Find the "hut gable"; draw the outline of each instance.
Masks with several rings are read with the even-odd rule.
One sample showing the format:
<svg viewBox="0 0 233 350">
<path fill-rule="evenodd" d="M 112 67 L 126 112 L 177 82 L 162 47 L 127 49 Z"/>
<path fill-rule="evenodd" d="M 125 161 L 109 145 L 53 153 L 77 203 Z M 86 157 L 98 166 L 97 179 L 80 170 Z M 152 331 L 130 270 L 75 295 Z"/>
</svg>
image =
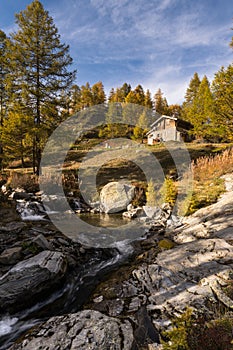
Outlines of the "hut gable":
<svg viewBox="0 0 233 350">
<path fill-rule="evenodd" d="M 157 142 L 162 141 L 190 141 L 190 138 L 188 134 L 188 130 L 192 128 L 191 124 L 174 116 L 170 116 L 162 115 L 151 125 L 151 129 L 150 130 L 147 134 L 148 145 L 152 145 Z"/>
</svg>

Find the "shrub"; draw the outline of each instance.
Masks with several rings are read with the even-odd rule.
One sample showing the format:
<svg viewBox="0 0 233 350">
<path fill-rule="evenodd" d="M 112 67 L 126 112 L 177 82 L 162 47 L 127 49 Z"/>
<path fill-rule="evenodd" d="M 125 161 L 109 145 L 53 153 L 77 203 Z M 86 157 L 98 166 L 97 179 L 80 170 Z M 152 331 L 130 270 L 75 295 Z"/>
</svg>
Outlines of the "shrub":
<svg viewBox="0 0 233 350">
<path fill-rule="evenodd" d="M 156 206 L 157 202 L 157 193 L 155 189 L 156 185 L 151 178 L 150 181 L 148 183 L 146 195 L 146 202 L 147 200 L 146 205 L 149 206 Z"/>
<path fill-rule="evenodd" d="M 233 325 L 233 318 L 226 315 L 220 318 L 212 320 L 208 320 L 204 317 L 200 317 L 196 319 L 192 313 L 192 309 L 188 308 L 181 316 L 176 318 L 173 320 L 172 329 L 162 333 L 166 340 L 162 340 L 164 350 L 233 350 L 233 339 L 232 335 Z"/>
<path fill-rule="evenodd" d="M 178 192 L 176 183 L 170 177 L 166 177 L 163 184 L 162 188 L 160 190 L 161 198 L 162 202 L 167 203 L 168 203 L 173 207 L 175 203 L 177 196 L 177 194 Z"/>
</svg>

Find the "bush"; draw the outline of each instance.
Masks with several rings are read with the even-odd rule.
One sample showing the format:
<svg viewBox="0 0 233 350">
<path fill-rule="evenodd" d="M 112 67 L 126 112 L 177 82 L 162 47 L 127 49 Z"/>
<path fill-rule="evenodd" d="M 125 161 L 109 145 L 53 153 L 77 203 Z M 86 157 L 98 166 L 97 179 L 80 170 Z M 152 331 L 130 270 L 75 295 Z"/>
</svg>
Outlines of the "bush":
<svg viewBox="0 0 233 350">
<path fill-rule="evenodd" d="M 167 203 L 168 203 L 173 207 L 175 203 L 177 196 L 178 192 L 176 183 L 170 178 L 168 177 L 166 177 L 164 181 L 164 183 L 160 191 L 161 197 L 162 202 Z"/>
<path fill-rule="evenodd" d="M 174 319 L 172 329 L 162 333 L 166 340 L 162 340 L 164 350 L 233 350 L 233 339 L 232 335 L 233 325 L 233 318 L 231 317 L 224 316 L 220 318 L 212 320 L 206 320 L 203 316 L 196 319 L 192 313 L 192 309 L 188 308 L 181 316 Z"/>
</svg>

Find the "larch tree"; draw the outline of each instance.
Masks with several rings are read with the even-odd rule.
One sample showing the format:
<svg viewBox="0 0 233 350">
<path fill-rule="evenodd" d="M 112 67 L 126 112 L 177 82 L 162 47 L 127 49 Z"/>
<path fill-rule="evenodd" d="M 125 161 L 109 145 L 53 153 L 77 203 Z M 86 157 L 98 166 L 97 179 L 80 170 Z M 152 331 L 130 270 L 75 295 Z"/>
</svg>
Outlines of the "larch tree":
<svg viewBox="0 0 233 350">
<path fill-rule="evenodd" d="M 34 0 L 25 10 L 16 15 L 16 22 L 18 26 L 18 32 L 11 34 L 8 50 L 9 54 L 10 72 L 7 76 L 7 84 L 8 90 L 11 94 L 11 99 L 10 106 L 12 112 L 17 113 L 17 109 L 20 104 L 20 117 L 33 120 L 33 145 L 32 149 L 33 169 L 36 174 L 39 174 L 39 167 L 41 156 L 42 148 L 48 134 L 52 132 L 50 125 L 52 125 L 52 129 L 59 124 L 62 105 L 62 100 L 61 96 L 70 88 L 75 77 L 75 72 L 68 70 L 73 61 L 69 54 L 69 46 L 61 43 L 60 36 L 51 16 L 44 8 L 39 0 Z"/>
<path fill-rule="evenodd" d="M 94 84 L 91 89 L 92 93 L 92 104 L 95 105 L 100 104 L 104 104 L 106 101 L 106 95 L 104 89 L 103 83 L 102 82 L 98 82 Z"/>
</svg>

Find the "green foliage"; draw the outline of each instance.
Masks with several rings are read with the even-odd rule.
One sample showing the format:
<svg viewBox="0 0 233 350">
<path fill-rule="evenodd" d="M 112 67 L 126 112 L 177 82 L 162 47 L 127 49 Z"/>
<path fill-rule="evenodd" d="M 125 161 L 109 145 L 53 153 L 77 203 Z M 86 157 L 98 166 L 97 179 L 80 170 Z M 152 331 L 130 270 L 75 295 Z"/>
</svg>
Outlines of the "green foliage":
<svg viewBox="0 0 233 350">
<path fill-rule="evenodd" d="M 7 118 L 4 119 L 3 124 L 1 128 L 1 140 L 4 151 L 4 158 L 5 162 L 10 161 L 16 159 L 20 159 L 22 163 L 23 167 L 25 158 L 31 154 L 32 150 L 32 139 L 30 133 L 33 127 L 33 121 L 30 116 L 23 115 L 19 113 L 14 112 L 10 112 Z"/>
<path fill-rule="evenodd" d="M 188 308 L 181 316 L 174 319 L 172 329 L 168 331 L 163 333 L 166 340 L 162 340 L 163 348 L 165 350 L 203 350 L 201 349 L 210 350 L 232 350 L 233 348 L 232 330 L 233 326 L 233 318 L 231 317 L 224 316 L 220 318 L 209 321 L 203 317 L 199 317 L 195 319 L 192 313 L 192 309 Z"/>
<path fill-rule="evenodd" d="M 222 67 L 219 72 L 215 74 L 215 77 L 212 84 L 212 89 L 214 97 L 215 124 L 215 128 L 216 132 L 221 140 L 228 140 L 233 141 L 233 65 L 230 65 L 226 68 Z"/>
<path fill-rule="evenodd" d="M 193 133 L 196 138 L 207 138 L 207 139 L 211 138 L 214 125 L 213 97 L 210 88 L 208 80 L 205 75 L 199 86 L 197 91 L 192 95 L 193 99 L 189 96 L 189 100 L 192 102 L 188 102 L 185 107 L 185 114 L 188 121 L 192 123 L 193 127 Z"/>
<path fill-rule="evenodd" d="M 7 98 L 5 86 L 5 80 L 6 74 L 8 70 L 7 66 L 6 53 L 6 44 L 7 40 L 6 35 L 3 31 L 0 30 L 0 125 L 2 125 L 4 116 L 5 116 L 6 110 L 6 106 Z"/>
<path fill-rule="evenodd" d="M 174 319 L 173 321 L 173 325 L 172 329 L 162 334 L 169 340 L 168 342 L 162 341 L 163 347 L 164 350 L 190 350 L 188 343 L 188 336 L 191 330 L 192 326 L 192 309 L 188 308 L 181 316 Z"/>
<path fill-rule="evenodd" d="M 160 190 L 161 198 L 162 202 L 168 203 L 173 207 L 175 203 L 177 196 L 178 192 L 176 183 L 169 177 L 167 176 L 164 181 L 162 188 Z"/>
<path fill-rule="evenodd" d="M 201 82 L 199 76 L 198 77 L 198 73 L 195 72 L 193 77 L 190 81 L 189 86 L 186 91 L 185 97 L 185 101 L 183 105 L 183 107 L 185 107 L 191 105 L 195 98 L 198 92 L 199 87 Z"/>
<path fill-rule="evenodd" d="M 159 88 L 154 97 L 154 105 L 156 112 L 162 115 L 166 115 L 168 110 L 168 104 L 166 98 L 163 98 L 163 94 L 161 90 Z"/>
<path fill-rule="evenodd" d="M 8 92 L 10 93 L 10 99 L 9 108 L 16 114 L 20 103 L 22 113 L 20 115 L 22 119 L 26 116 L 30 116 L 34 123 L 34 132 L 28 125 L 28 131 L 32 137 L 33 148 L 32 153 L 34 170 L 38 173 L 42 147 L 41 128 L 43 124 L 43 130 L 48 131 L 50 125 L 54 128 L 60 121 L 59 110 L 63 105 L 64 97 L 59 97 L 70 87 L 74 77 L 74 72 L 69 72 L 68 68 L 73 61 L 69 55 L 69 47 L 60 43 L 60 37 L 51 17 L 44 9 L 39 0 L 34 0 L 25 10 L 16 15 L 16 22 L 18 26 L 17 32 L 11 34 L 11 40 L 8 41 L 7 54 L 7 59 L 9 66 L 9 73 L 6 78 Z"/>
</svg>

